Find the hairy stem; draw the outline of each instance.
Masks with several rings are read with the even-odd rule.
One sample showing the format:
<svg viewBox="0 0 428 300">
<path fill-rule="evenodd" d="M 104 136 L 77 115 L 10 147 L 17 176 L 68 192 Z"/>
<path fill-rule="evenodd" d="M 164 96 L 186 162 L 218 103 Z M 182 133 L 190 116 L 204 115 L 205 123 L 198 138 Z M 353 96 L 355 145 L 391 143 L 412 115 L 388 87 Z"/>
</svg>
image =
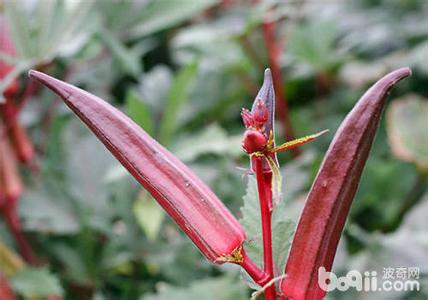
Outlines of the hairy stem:
<svg viewBox="0 0 428 300">
<path fill-rule="evenodd" d="M 280 59 L 281 49 L 275 37 L 275 22 L 267 22 L 263 24 L 263 34 L 268 54 L 270 68 L 271 68 L 276 100 L 276 110 L 277 114 L 282 126 L 283 131 L 285 135 L 286 140 L 295 140 L 294 130 L 293 130 L 289 115 L 289 111 L 286 97 L 282 89 L 282 78 L 280 66 Z M 300 154 L 300 150 L 297 148 L 290 150 L 294 158 Z"/>
<path fill-rule="evenodd" d="M 263 245 L 264 263 L 264 272 L 266 273 L 268 280 L 273 279 L 274 275 L 273 259 L 272 254 L 272 235 L 271 228 L 272 206 L 272 194 L 271 185 L 272 173 L 263 171 L 263 157 L 255 157 L 256 167 L 255 165 L 256 172 L 256 176 L 258 188 L 261 216 Z M 266 300 L 275 300 L 276 296 L 275 285 L 272 285 L 265 289 L 265 296 Z"/>
</svg>

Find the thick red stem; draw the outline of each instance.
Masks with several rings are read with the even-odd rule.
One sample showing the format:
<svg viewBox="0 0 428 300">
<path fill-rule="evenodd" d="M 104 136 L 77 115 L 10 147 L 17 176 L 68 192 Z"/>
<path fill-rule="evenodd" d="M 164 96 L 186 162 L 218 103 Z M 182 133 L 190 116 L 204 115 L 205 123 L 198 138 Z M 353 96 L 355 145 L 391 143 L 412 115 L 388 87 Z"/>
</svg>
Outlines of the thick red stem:
<svg viewBox="0 0 428 300">
<path fill-rule="evenodd" d="M 280 63 L 281 48 L 275 37 L 275 22 L 267 22 L 263 24 L 263 34 L 268 55 L 270 68 L 271 68 L 276 100 L 276 111 L 277 115 L 282 127 L 286 140 L 291 140 L 295 139 L 294 131 L 289 117 L 289 111 L 288 107 L 287 100 L 283 91 L 282 86 L 282 76 L 281 72 Z M 291 152 L 294 158 L 300 154 L 300 150 L 297 148 L 292 150 Z"/>
<path fill-rule="evenodd" d="M 262 270 L 247 256 L 247 255 L 243 248 L 241 253 L 243 257 L 243 261 L 239 264 L 248 274 L 255 282 L 261 286 L 263 286 L 268 283 L 270 279 L 269 278 L 266 273 Z"/>
<path fill-rule="evenodd" d="M 256 165 L 256 176 L 258 188 L 261 214 L 264 261 L 264 271 L 270 281 L 274 276 L 274 270 L 272 252 L 272 235 L 271 228 L 272 206 L 272 198 L 271 185 L 272 173 L 264 171 L 263 166 L 263 157 L 255 157 Z M 275 285 L 272 285 L 265 289 L 265 296 L 266 300 L 275 300 L 276 296 Z"/>
</svg>

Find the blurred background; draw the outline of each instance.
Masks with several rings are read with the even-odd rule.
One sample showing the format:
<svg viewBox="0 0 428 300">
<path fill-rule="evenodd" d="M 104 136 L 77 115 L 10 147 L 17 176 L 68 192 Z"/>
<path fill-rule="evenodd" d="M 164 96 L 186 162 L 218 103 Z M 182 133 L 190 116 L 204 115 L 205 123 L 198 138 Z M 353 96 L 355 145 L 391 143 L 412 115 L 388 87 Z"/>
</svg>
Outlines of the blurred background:
<svg viewBox="0 0 428 300">
<path fill-rule="evenodd" d="M 387 72 L 402 66 L 411 66 L 414 75 L 400 83 L 392 92 L 343 235 L 334 265 L 335 274 L 345 274 L 350 270 L 377 270 L 380 279 L 386 268 L 417 267 L 421 292 L 357 293 L 353 290 L 330 293 L 327 299 L 428 299 L 428 1 L 419 0 L 300 1 L 168 0 L 106 0 L 2 0 L 0 4 L 0 209 L 0 299 L 15 299 L 11 293 L 22 299 L 131 299 L 152 300 L 175 299 L 249 299 L 251 293 L 236 266 L 215 266 L 204 259 L 190 241 L 79 121 L 50 91 L 28 80 L 27 71 L 34 68 L 80 87 L 106 100 L 122 110 L 193 169 L 216 193 L 251 232 L 258 221 L 250 218 L 251 202 L 254 197 L 254 182 L 248 174 L 249 161 L 239 144 L 244 130 L 240 116 L 241 107 L 250 107 L 262 81 L 265 67 L 272 67 L 277 91 L 277 142 L 329 129 L 330 133 L 296 151 L 280 155 L 284 185 L 280 219 L 274 235 L 279 246 L 277 266 L 283 267 L 295 224 L 324 154 L 339 124 L 368 87 Z M 249 252 L 257 259 L 257 249 L 249 247 Z"/>
</svg>

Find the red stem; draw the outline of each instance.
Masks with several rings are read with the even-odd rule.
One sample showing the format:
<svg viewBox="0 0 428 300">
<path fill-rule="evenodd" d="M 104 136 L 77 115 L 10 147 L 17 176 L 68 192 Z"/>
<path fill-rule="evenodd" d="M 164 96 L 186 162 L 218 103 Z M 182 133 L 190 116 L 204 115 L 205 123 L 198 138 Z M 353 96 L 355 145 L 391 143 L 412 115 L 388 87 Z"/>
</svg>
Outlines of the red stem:
<svg viewBox="0 0 428 300">
<path fill-rule="evenodd" d="M 37 86 L 34 81 L 32 81 L 30 80 L 27 84 L 27 85 L 21 97 L 20 96 L 20 101 L 16 104 L 15 109 L 15 116 L 13 117 L 16 117 L 31 97 L 37 90 Z"/>
<path fill-rule="evenodd" d="M 271 228 L 272 206 L 272 198 L 271 185 L 272 173 L 263 171 L 263 157 L 255 157 L 256 167 L 256 174 L 259 196 L 261 214 L 264 261 L 264 272 L 266 273 L 268 281 L 274 278 L 274 270 L 272 252 L 272 235 Z M 275 285 L 272 285 L 265 289 L 265 296 L 266 300 L 276 300 L 276 294 Z"/>
<path fill-rule="evenodd" d="M 247 255 L 243 248 L 241 253 L 243 257 L 243 261 L 239 264 L 248 274 L 255 282 L 261 286 L 264 286 L 270 280 L 266 273 L 262 270 L 247 256 Z"/>
<path fill-rule="evenodd" d="M 295 136 L 289 116 L 289 111 L 286 97 L 282 89 L 282 84 L 283 80 L 281 72 L 280 63 L 281 48 L 275 37 L 275 22 L 264 22 L 263 25 L 263 34 L 268 54 L 270 68 L 271 68 L 276 100 L 276 110 L 277 114 L 282 126 L 283 131 L 285 135 L 286 140 L 291 140 L 295 139 Z M 297 157 L 301 153 L 299 149 L 296 148 L 291 150 L 293 157 Z"/>
<path fill-rule="evenodd" d="M 31 247 L 27 239 L 22 231 L 22 227 L 18 216 L 16 212 L 16 207 L 12 207 L 12 205 L 6 205 L 3 211 L 4 219 L 14 237 L 19 248 L 22 256 L 29 264 L 35 264 L 35 257 Z"/>
</svg>

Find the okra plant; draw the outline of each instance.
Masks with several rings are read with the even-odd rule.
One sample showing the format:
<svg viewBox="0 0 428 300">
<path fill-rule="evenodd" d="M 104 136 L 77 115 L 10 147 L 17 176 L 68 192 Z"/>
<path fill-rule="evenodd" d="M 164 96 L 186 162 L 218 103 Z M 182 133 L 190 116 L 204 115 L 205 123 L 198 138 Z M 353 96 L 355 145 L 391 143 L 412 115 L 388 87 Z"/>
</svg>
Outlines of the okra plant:
<svg viewBox="0 0 428 300">
<path fill-rule="evenodd" d="M 183 163 L 124 114 L 101 99 L 76 87 L 37 71 L 30 71 L 29 75 L 58 94 L 66 104 L 88 127 L 144 188 L 148 190 L 170 216 L 209 260 L 216 264 L 231 263 L 241 266 L 260 288 L 253 298 L 264 292 L 266 300 L 285 299 L 322 299 L 326 294 L 317 284 L 318 268 L 323 267 L 330 272 L 341 234 L 378 126 L 388 92 L 397 82 L 411 74 L 410 68 L 402 68 L 390 73 L 381 79 L 365 93 L 342 123 L 329 147 L 309 194 L 295 233 L 286 265 L 285 270 L 278 270 L 274 267 L 272 255 L 272 236 L 271 223 L 272 213 L 281 199 L 281 177 L 276 153 L 297 147 L 318 137 L 326 131 L 276 145 L 274 125 L 275 113 L 275 95 L 270 69 L 266 70 L 263 84 L 255 99 L 251 111 L 243 108 L 242 117 L 245 129 L 241 148 L 250 156 L 251 170 L 256 176 L 261 216 L 264 260 L 262 268 L 252 261 L 245 251 L 246 233 L 238 221 L 203 181 L 199 178 Z"/>
<path fill-rule="evenodd" d="M 34 255 L 29 243 L 23 232 L 20 220 L 18 216 L 17 209 L 19 200 L 23 192 L 23 184 L 18 169 L 19 162 L 34 170 L 34 151 L 32 143 L 27 134 L 25 128 L 20 125 L 18 118 L 19 112 L 31 93 L 33 85 L 30 84 L 23 92 L 17 78 L 14 78 L 5 88 L 3 93 L 0 93 L 0 212 L 16 241 L 22 255 L 25 260 L 30 263 L 34 261 Z M 12 57 L 16 56 L 16 50 L 10 36 L 9 29 L 4 19 L 0 17 L 0 34 L 1 38 L 0 47 L 0 52 L 4 53 Z M 3 82 L 13 70 L 13 66 L 0 59 L 0 81 Z"/>
</svg>

